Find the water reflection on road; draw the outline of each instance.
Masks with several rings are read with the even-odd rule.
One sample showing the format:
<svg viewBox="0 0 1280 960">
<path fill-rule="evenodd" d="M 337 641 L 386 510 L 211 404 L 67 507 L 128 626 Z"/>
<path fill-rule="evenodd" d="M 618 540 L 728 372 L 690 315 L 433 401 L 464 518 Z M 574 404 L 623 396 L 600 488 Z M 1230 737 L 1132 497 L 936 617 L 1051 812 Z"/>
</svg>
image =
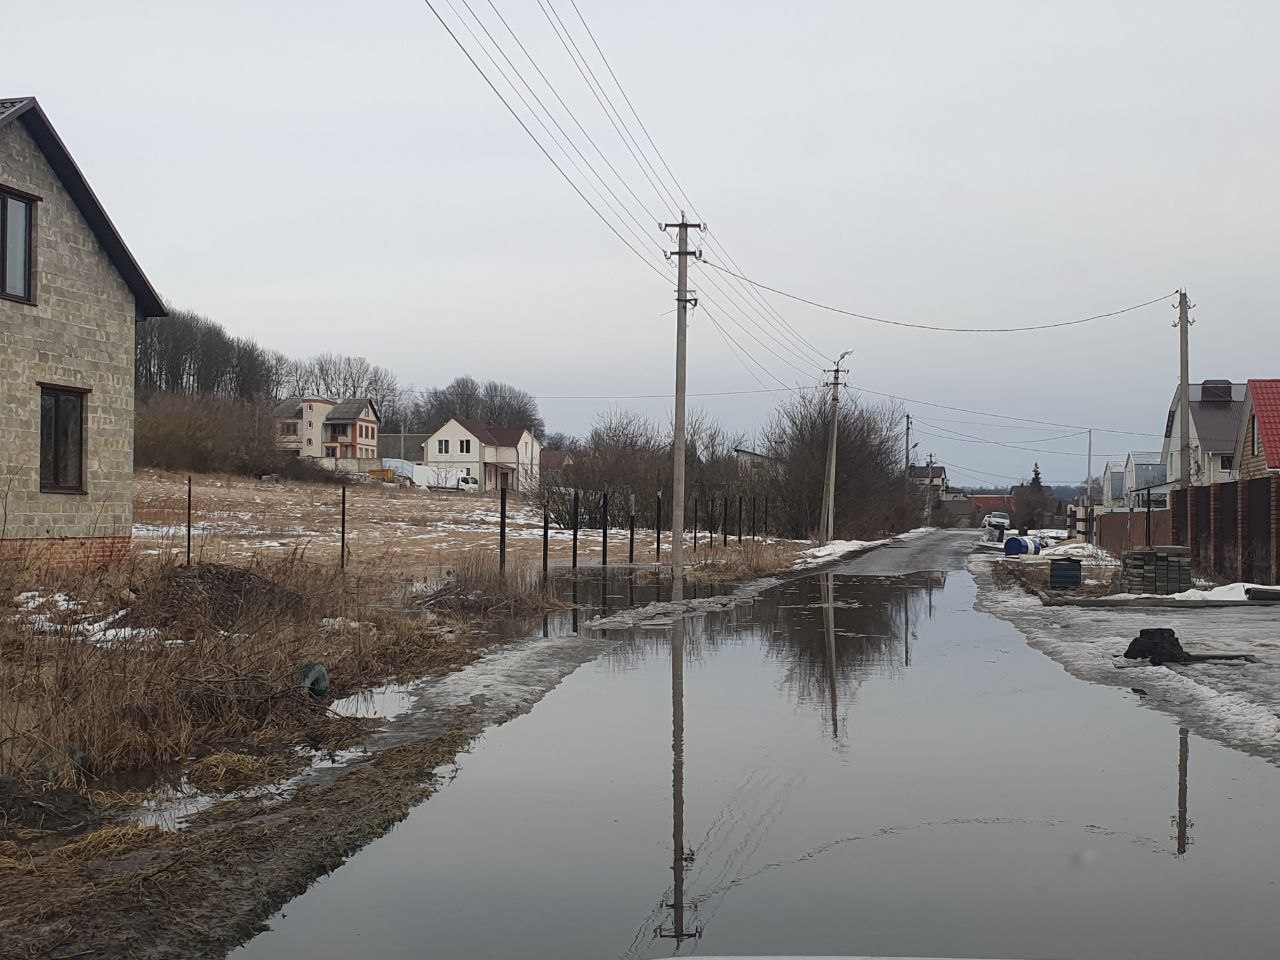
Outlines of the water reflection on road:
<svg viewBox="0 0 1280 960">
<path fill-rule="evenodd" d="M 382 957 L 645 957 L 692 953 L 1145 957 L 1272 956 L 1280 931 L 1274 905 L 1280 879 L 1280 777 L 1272 766 L 1196 738 L 1118 690 L 1084 685 L 1029 648 L 1011 627 L 972 609 L 974 582 L 960 569 L 888 577 L 856 576 L 838 570 L 786 582 L 733 611 L 677 619 L 667 630 L 632 630 L 598 661 L 579 670 L 525 717 L 492 732 L 462 764 L 458 780 L 283 911 L 243 956 L 350 957 L 356 950 Z M 657 586 L 616 581 L 600 597 L 596 580 L 581 584 L 579 622 Z M 549 634 L 573 625 L 573 613 L 546 622 Z"/>
</svg>

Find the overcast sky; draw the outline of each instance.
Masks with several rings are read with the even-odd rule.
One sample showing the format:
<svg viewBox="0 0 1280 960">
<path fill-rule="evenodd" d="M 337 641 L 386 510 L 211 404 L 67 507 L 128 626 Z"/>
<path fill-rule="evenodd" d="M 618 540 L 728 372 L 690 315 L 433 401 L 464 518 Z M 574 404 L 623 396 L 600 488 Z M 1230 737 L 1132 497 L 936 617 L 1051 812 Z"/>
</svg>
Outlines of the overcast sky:
<svg viewBox="0 0 1280 960">
<path fill-rule="evenodd" d="M 1005 326 L 1073 319 L 1136 304 L 1186 285 L 1196 306 L 1191 377 L 1276 377 L 1280 343 L 1270 288 L 1277 264 L 1280 6 L 1271 3 L 779 2 L 715 0 L 679 5 L 578 0 L 579 7 L 672 170 L 731 255 L 758 280 L 861 313 L 939 326 Z M 23 14 L 24 32 L 48 41 L 6 45 L 1 95 L 37 95 L 155 285 L 170 300 L 290 355 L 342 350 L 391 367 L 406 385 L 438 385 L 460 374 L 506 380 L 542 396 L 670 393 L 673 379 L 672 287 L 619 242 L 540 154 L 420 0 L 228 0 L 215 4 L 43 0 Z M 1160 433 L 1177 375 L 1177 336 L 1166 304 L 1080 327 L 1037 333 L 963 336 L 894 329 L 771 298 L 790 323 L 829 357 L 852 347 L 851 383 L 917 400 L 1071 424 Z M 996 475 L 1023 476 L 1037 459 L 1050 480 L 1083 477 L 1085 441 L 1064 428 L 962 423 L 986 418 L 917 405 L 921 453 Z M 817 382 L 819 365 L 748 312 L 725 328 L 755 359 L 735 356 L 701 309 L 691 318 L 689 391 L 760 390 L 744 363 L 768 386 Z M 661 206 L 533 0 L 494 0 L 552 82 L 646 207 L 614 185 L 643 223 L 676 212 Z M 778 396 L 764 393 L 693 400 L 734 429 L 756 430 Z M 544 400 L 549 427 L 579 433 L 609 400 Z M 1095 472 L 1106 455 L 1156 446 L 1157 439 L 1095 432 Z M 515 60 L 519 55 L 485 0 L 470 1 Z M 942 438 L 944 428 L 1069 455 Z M 552 0 L 580 44 L 589 44 L 569 0 Z M 736 301 L 715 294 L 694 268 L 695 284 L 727 314 Z M 663 401 L 617 401 L 661 415 Z M 645 254 L 666 271 L 651 229 Z M 955 483 L 988 479 L 952 469 Z M 451 24 L 450 0 L 435 0 Z"/>
</svg>

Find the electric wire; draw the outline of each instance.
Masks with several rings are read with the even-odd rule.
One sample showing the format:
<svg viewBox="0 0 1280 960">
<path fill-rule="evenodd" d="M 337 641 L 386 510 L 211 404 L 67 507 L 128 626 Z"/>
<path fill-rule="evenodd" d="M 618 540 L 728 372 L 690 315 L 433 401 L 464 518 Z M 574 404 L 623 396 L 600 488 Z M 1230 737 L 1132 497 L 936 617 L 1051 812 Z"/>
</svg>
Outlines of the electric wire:
<svg viewBox="0 0 1280 960">
<path fill-rule="evenodd" d="M 633 246 L 590 200 L 569 176 L 536 136 L 485 72 L 441 15 L 431 0 L 423 0 L 453 41 L 529 137 L 561 176 L 614 235 L 636 256 L 665 281 L 669 282 L 669 276 L 659 267 Z"/>
<path fill-rule="evenodd" d="M 759 288 L 817 308 L 844 315 L 877 323 L 906 328 L 949 333 L 1006 333 L 1034 331 L 1066 327 L 1122 315 L 1158 303 L 1177 293 L 1177 290 L 1131 306 L 1087 317 L 1043 324 L 1011 327 L 974 327 L 970 328 L 948 327 L 891 320 L 860 313 L 833 306 L 782 290 L 755 280 L 722 265 L 703 259 L 702 264 L 725 274 L 730 274 Z"/>
</svg>

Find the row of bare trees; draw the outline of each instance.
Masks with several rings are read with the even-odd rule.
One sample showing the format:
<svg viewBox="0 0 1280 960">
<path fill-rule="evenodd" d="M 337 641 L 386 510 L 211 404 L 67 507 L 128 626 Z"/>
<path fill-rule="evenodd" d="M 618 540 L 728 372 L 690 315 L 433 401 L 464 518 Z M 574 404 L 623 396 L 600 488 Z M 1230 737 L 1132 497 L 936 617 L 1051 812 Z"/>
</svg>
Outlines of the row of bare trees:
<svg viewBox="0 0 1280 960">
<path fill-rule="evenodd" d="M 135 341 L 136 390 L 143 399 L 158 394 L 179 394 L 264 403 L 288 396 L 317 395 L 333 397 L 369 396 L 380 406 L 397 402 L 400 392 L 394 373 L 361 357 L 322 353 L 306 359 L 291 358 L 279 352 L 265 349 L 251 339 L 231 336 L 217 322 L 188 310 L 173 310 L 170 316 L 138 324 Z"/>
<path fill-rule="evenodd" d="M 754 498 L 759 508 L 767 498 L 769 534 L 808 538 L 818 526 L 831 413 L 826 397 L 802 392 L 781 402 L 758 437 L 730 433 L 703 412 L 694 412 L 689 419 L 686 468 L 686 526 L 693 525 L 693 501 L 699 500 L 698 523 L 705 528 L 708 516 L 721 525 L 724 499 L 730 498 L 730 529 L 736 524 L 736 497 Z M 672 440 L 669 427 L 634 412 L 613 410 L 599 416 L 586 437 L 573 444 L 574 459 L 559 478 L 544 478 L 543 496 L 558 524 L 571 521 L 573 489 L 591 492 L 580 499 L 579 518 L 581 524 L 596 527 L 602 522 L 600 492 L 609 491 L 610 524 L 625 525 L 634 498 L 638 515 L 650 524 L 659 494 L 666 502 L 663 524 L 669 524 Z M 905 484 L 901 452 L 900 413 L 895 407 L 866 405 L 850 399 L 839 406 L 837 433 L 836 537 L 870 538 L 914 524 L 921 508 L 919 491 Z"/>
</svg>

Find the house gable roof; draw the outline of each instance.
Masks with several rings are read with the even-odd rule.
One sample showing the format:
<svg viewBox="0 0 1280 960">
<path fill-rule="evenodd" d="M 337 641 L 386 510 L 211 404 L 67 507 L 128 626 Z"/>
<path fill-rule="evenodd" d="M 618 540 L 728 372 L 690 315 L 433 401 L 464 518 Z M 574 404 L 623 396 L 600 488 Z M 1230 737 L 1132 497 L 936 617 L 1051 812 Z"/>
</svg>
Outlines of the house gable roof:
<svg viewBox="0 0 1280 960">
<path fill-rule="evenodd" d="M 272 412 L 273 419 L 289 419 L 301 417 L 302 409 L 301 410 L 302 398 L 287 398 L 279 402 L 274 408 Z"/>
<path fill-rule="evenodd" d="M 1248 380 L 1248 411 L 1256 418 L 1266 464 L 1268 469 L 1280 469 L 1280 380 L 1252 380 Z M 1241 430 L 1241 446 L 1246 431 Z"/>
<path fill-rule="evenodd" d="M 514 447 L 518 445 L 522 437 L 529 432 L 526 428 L 509 428 L 497 427 L 469 418 L 454 417 L 447 422 L 456 423 L 478 440 L 483 445 L 497 447 Z"/>
<path fill-rule="evenodd" d="M 914 479 L 946 479 L 946 467 L 935 463 L 933 466 L 925 465 L 910 465 L 909 476 Z"/>
<path fill-rule="evenodd" d="M 372 398 L 364 398 L 351 398 L 338 401 L 328 413 L 325 418 L 327 422 L 350 422 L 360 419 L 367 407 L 371 410 L 375 419 L 380 423 L 381 419 Z"/>
<path fill-rule="evenodd" d="M 561 449 L 545 449 L 540 452 L 540 466 L 543 471 L 557 471 L 562 470 L 570 463 L 574 461 L 570 451 Z"/>
<path fill-rule="evenodd" d="M 34 97 L 0 99 L 0 130 L 18 120 L 36 144 L 68 193 L 100 245 L 134 296 L 138 317 L 161 317 L 169 315 L 167 309 L 132 255 L 78 166 Z"/>
</svg>

